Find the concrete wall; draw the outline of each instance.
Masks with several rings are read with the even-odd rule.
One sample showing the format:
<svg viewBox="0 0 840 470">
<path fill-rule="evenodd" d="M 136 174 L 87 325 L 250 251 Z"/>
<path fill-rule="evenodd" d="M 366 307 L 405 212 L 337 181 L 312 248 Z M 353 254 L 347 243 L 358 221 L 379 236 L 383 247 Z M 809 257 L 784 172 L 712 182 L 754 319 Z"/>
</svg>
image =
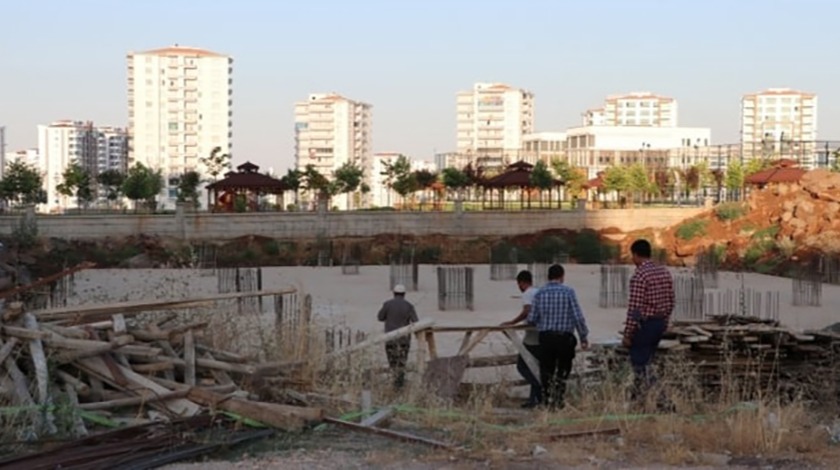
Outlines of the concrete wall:
<svg viewBox="0 0 840 470">
<path fill-rule="evenodd" d="M 600 229 L 616 227 L 624 231 L 636 230 L 648 227 L 661 228 L 676 224 L 703 211 L 699 208 L 655 208 L 651 209 L 623 209 L 587 211 L 556 211 L 408 212 L 335 212 L 213 214 L 205 213 L 192 213 L 172 215 L 36 215 L 39 236 L 69 239 L 91 239 L 142 234 L 191 239 L 220 240 L 252 235 L 284 239 L 299 238 L 314 238 L 320 234 L 336 237 L 351 236 L 365 237 L 383 233 L 417 235 L 437 234 L 459 236 L 482 236 L 487 235 L 510 236 L 550 229 Z M 21 216 L 0 216 L 0 235 L 9 236 L 20 222 Z"/>
</svg>

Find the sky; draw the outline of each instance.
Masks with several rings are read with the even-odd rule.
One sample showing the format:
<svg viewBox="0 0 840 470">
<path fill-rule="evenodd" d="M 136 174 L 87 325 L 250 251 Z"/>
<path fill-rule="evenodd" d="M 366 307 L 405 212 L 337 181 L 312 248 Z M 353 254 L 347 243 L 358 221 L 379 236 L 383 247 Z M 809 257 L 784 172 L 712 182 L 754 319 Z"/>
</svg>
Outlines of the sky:
<svg viewBox="0 0 840 470">
<path fill-rule="evenodd" d="M 650 91 L 678 99 L 680 126 L 711 127 L 713 143 L 737 143 L 741 95 L 771 87 L 790 87 L 819 94 L 818 139 L 840 139 L 840 62 L 836 53 L 840 42 L 840 2 L 833 0 L 314 0 L 301 1 L 213 0 L 31 0 L 3 3 L 0 18 L 0 126 L 6 126 L 7 151 L 37 146 L 36 126 L 60 119 L 93 120 L 97 125 L 127 125 L 126 54 L 178 43 L 228 54 L 234 58 L 234 164 L 248 160 L 281 173 L 294 162 L 293 104 L 314 92 L 335 92 L 373 105 L 373 150 L 393 151 L 432 161 L 434 153 L 455 150 L 455 94 L 477 82 L 503 82 L 535 92 L 537 131 L 560 131 L 579 124 L 583 110 L 600 105 L 607 95 L 635 91 Z"/>
</svg>

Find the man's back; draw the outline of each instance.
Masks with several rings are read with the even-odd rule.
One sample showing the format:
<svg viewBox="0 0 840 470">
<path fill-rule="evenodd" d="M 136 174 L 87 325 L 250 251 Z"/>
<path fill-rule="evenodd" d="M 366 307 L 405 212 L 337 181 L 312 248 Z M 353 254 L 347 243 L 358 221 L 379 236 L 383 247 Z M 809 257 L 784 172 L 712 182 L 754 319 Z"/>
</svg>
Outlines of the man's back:
<svg viewBox="0 0 840 470">
<path fill-rule="evenodd" d="M 418 318 L 413 305 L 402 297 L 396 297 L 385 302 L 379 312 L 378 317 L 379 321 L 384 321 L 385 325 L 385 333 L 408 325 L 413 322 L 417 322 Z"/>
<path fill-rule="evenodd" d="M 659 317 L 668 319 L 673 311 L 675 302 L 673 284 L 673 278 L 670 272 L 666 267 L 658 265 L 650 261 L 647 261 L 638 266 L 630 281 L 630 293 L 628 311 L 636 311 L 644 317 Z"/>
</svg>

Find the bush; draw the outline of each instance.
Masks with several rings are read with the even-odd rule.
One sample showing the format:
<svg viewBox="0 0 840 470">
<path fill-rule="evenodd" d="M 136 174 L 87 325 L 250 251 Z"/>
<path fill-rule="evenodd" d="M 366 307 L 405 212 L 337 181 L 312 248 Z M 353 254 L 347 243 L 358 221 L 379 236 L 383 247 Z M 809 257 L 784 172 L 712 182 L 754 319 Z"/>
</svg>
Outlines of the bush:
<svg viewBox="0 0 840 470">
<path fill-rule="evenodd" d="M 715 213 L 718 219 L 722 221 L 731 221 L 739 218 L 746 214 L 746 207 L 742 203 L 734 202 L 730 202 L 726 203 L 720 204 L 715 208 Z"/>
<path fill-rule="evenodd" d="M 568 246 L 565 240 L 558 236 L 546 236 L 537 240 L 530 249 L 530 255 L 531 261 L 541 263 L 554 263 L 560 254 L 568 253 Z"/>
<path fill-rule="evenodd" d="M 761 241 L 774 240 L 777 236 L 780 230 L 780 226 L 776 225 L 773 225 L 760 230 L 759 230 L 754 233 L 752 238 L 757 241 Z"/>
<path fill-rule="evenodd" d="M 592 230 L 587 229 L 579 232 L 575 237 L 573 245 L 571 248 L 571 255 L 579 264 L 597 264 L 601 262 L 602 252 L 601 254 L 602 244 L 598 233 Z"/>
<path fill-rule="evenodd" d="M 706 234 L 707 221 L 703 220 L 694 220 L 681 224 L 676 231 L 676 236 L 680 239 L 687 241 Z"/>
<path fill-rule="evenodd" d="M 272 256 L 276 256 L 280 254 L 280 247 L 279 243 L 275 240 L 271 240 L 266 243 L 264 247 L 264 251 L 267 255 Z"/>
</svg>

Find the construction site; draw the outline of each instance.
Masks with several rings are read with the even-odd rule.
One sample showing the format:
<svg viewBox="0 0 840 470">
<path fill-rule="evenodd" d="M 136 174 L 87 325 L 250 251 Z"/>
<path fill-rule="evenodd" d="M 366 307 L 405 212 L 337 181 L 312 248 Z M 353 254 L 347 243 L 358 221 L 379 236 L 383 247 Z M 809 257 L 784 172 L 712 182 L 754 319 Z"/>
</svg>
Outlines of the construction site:
<svg viewBox="0 0 840 470">
<path fill-rule="evenodd" d="M 741 206 L 719 206 L 672 227 L 626 232 L 615 229 L 585 235 L 564 231 L 498 239 L 490 234 L 479 242 L 382 236 L 377 241 L 321 238 L 310 242 L 280 240 L 276 250 L 260 239 L 162 249 L 159 241 L 146 238 L 107 242 L 34 241 L 24 250 L 18 240 L 4 241 L 2 307 L 0 396 L 2 400 L 0 468 L 390 468 L 397 464 L 410 468 L 645 468 L 650 466 L 832 468 L 840 438 L 840 422 L 836 422 L 840 384 L 840 261 L 830 248 L 836 219 L 821 216 L 840 202 L 840 185 L 819 176 L 794 185 L 766 187 Z M 568 406 L 559 412 L 520 409 L 528 388 L 514 367 L 519 355 L 533 371 L 537 361 L 522 345 L 523 326 L 500 326 L 520 312 L 521 295 L 514 280 L 519 270 L 530 269 L 539 287 L 553 262 L 566 266 L 565 283 L 575 289 L 590 328 L 591 350 L 577 354 L 569 386 Z M 656 248 L 656 260 L 671 266 L 677 306 L 657 358 L 661 390 L 675 406 L 668 412 L 632 407 L 626 393 L 632 378 L 620 340 L 633 270 L 626 247 L 637 238 L 648 238 Z M 397 284 L 405 286 L 420 322 L 385 334 L 375 314 Z M 393 391 L 383 344 L 398 337 L 412 337 L 406 388 Z M 247 259 L 231 257 L 231 246 L 255 250 Z M 283 254 L 296 262 L 272 263 Z"/>
</svg>

